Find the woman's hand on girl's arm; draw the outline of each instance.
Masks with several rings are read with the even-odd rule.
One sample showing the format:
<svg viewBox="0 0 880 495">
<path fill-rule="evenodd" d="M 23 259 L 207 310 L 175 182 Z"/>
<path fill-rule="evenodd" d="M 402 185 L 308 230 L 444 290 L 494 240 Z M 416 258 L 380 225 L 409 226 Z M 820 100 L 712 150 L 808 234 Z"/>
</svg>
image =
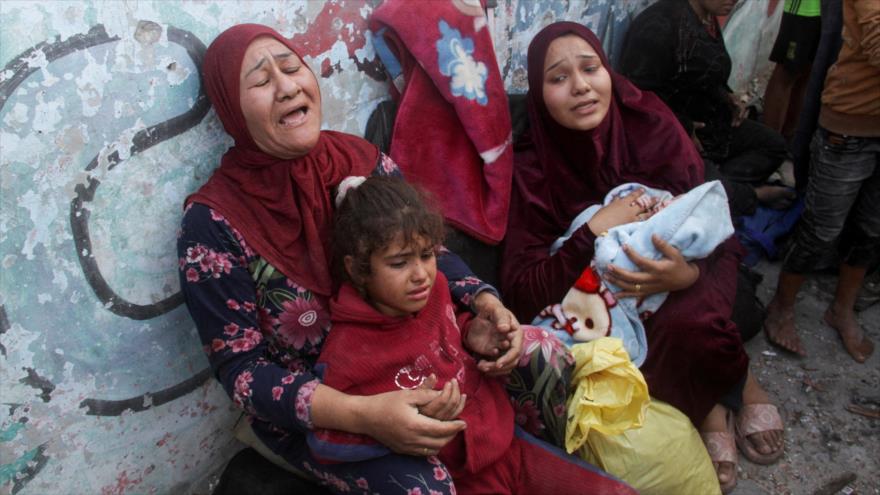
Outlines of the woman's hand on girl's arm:
<svg viewBox="0 0 880 495">
<path fill-rule="evenodd" d="M 477 365 L 480 371 L 490 376 L 495 376 L 509 374 L 518 363 L 522 349 L 522 331 L 516 318 L 492 292 L 482 292 L 475 298 L 474 305 L 477 315 L 469 324 L 466 339 L 465 346 L 472 351 L 495 360 L 481 359 Z"/>
<path fill-rule="evenodd" d="M 623 269 L 614 265 L 609 265 L 605 278 L 609 282 L 621 288 L 615 297 L 643 297 L 658 293 L 675 291 L 689 287 L 696 281 L 700 274 L 699 268 L 695 264 L 687 262 L 678 250 L 654 234 L 652 240 L 656 248 L 665 256 L 658 260 L 652 260 L 644 257 L 637 253 L 628 246 L 624 245 L 623 249 L 632 262 L 636 264 L 640 270 L 636 272 Z"/>
<path fill-rule="evenodd" d="M 490 376 L 495 376 L 507 374 L 517 365 L 522 349 L 522 331 L 519 324 L 503 333 L 497 330 L 494 324 L 487 318 L 477 317 L 468 322 L 468 326 L 465 332 L 464 347 L 470 351 L 482 357 L 477 364 L 479 370 Z"/>
<path fill-rule="evenodd" d="M 442 421 L 419 414 L 419 408 L 430 403 L 442 393 L 438 390 L 420 389 L 395 391 L 369 396 L 358 396 L 345 394 L 325 385 L 319 385 L 314 394 L 311 405 L 312 423 L 318 428 L 335 429 L 348 432 L 368 435 L 397 453 L 418 456 L 434 455 L 457 434 L 467 427 L 462 420 Z"/>
</svg>

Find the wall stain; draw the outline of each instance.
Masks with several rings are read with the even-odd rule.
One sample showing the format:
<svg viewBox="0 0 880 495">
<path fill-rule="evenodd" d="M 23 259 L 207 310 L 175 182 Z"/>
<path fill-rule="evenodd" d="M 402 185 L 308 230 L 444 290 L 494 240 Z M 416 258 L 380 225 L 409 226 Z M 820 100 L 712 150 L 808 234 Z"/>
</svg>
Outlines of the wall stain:
<svg viewBox="0 0 880 495">
<path fill-rule="evenodd" d="M 13 480 L 11 494 L 14 495 L 26 486 L 28 482 L 35 478 L 47 464 L 50 458 L 44 454 L 47 447 L 46 443 L 40 445 L 36 448 L 26 453 L 11 464 L 17 467 L 11 477 Z"/>
<path fill-rule="evenodd" d="M 134 38 L 143 45 L 152 45 L 159 41 L 161 37 L 162 29 L 158 23 L 151 21 L 142 20 L 138 22 L 134 35 Z"/>
<path fill-rule="evenodd" d="M 55 385 L 46 378 L 38 374 L 35 369 L 27 367 L 21 369 L 27 372 L 27 376 L 18 380 L 19 382 L 31 387 L 41 390 L 40 397 L 43 402 L 48 403 L 51 399 L 51 392 L 55 389 Z"/>
<path fill-rule="evenodd" d="M 5 308 L 1 303 L 0 305 L 0 337 L 7 332 L 10 328 L 9 320 L 8 319 Z M 0 341 L 0 353 L 5 357 L 7 353 L 5 346 Z"/>
</svg>

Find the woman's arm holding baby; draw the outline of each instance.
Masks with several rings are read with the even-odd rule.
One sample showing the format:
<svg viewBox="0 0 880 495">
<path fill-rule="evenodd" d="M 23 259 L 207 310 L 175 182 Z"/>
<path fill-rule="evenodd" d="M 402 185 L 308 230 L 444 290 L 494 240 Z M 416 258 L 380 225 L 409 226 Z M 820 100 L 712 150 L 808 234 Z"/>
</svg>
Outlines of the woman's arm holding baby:
<svg viewBox="0 0 880 495">
<path fill-rule="evenodd" d="M 651 239 L 658 251 L 664 256 L 656 261 L 642 256 L 627 245 L 622 246 L 626 254 L 639 268 L 639 271 L 629 271 L 613 265 L 609 265 L 605 278 L 611 283 L 621 288 L 615 297 L 643 297 L 658 293 L 675 291 L 690 287 L 700 277 L 700 269 L 696 263 L 686 261 L 679 250 L 654 234 Z"/>
</svg>

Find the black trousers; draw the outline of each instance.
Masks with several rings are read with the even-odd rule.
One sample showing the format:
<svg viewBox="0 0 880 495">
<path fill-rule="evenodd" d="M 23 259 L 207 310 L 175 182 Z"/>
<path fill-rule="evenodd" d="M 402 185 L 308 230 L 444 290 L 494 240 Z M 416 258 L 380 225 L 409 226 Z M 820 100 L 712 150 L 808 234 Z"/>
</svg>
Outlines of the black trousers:
<svg viewBox="0 0 880 495">
<path fill-rule="evenodd" d="M 706 180 L 721 180 L 728 196 L 731 213 L 734 217 L 753 214 L 757 205 L 757 199 L 753 187 L 762 184 L 781 165 L 787 154 L 785 139 L 780 133 L 756 121 L 746 119 L 739 126 L 732 129 L 732 137 L 725 156 L 710 151 L 706 153 Z"/>
</svg>

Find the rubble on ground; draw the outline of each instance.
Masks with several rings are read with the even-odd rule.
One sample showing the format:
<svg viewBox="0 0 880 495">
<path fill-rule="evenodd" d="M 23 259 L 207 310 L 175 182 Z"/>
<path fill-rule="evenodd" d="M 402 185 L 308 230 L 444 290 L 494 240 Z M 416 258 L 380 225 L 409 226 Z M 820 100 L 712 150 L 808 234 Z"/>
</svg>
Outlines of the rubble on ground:
<svg viewBox="0 0 880 495">
<path fill-rule="evenodd" d="M 770 466 L 755 465 L 740 456 L 738 473 L 739 483 L 733 495 L 784 494 L 832 495 L 837 494 L 880 495 L 880 364 L 880 303 L 875 302 L 859 313 L 858 318 L 863 328 L 879 349 L 863 364 L 858 364 L 845 351 L 836 332 L 822 321 L 822 316 L 832 298 L 836 277 L 823 273 L 807 280 L 800 294 L 796 308 L 796 322 L 809 357 L 801 358 L 770 345 L 762 332 L 746 344 L 754 372 L 771 397 L 775 399 L 786 424 L 786 453 L 777 464 Z M 755 268 L 765 276 L 758 290 L 758 297 L 766 303 L 774 294 L 780 263 L 762 262 Z"/>
</svg>

